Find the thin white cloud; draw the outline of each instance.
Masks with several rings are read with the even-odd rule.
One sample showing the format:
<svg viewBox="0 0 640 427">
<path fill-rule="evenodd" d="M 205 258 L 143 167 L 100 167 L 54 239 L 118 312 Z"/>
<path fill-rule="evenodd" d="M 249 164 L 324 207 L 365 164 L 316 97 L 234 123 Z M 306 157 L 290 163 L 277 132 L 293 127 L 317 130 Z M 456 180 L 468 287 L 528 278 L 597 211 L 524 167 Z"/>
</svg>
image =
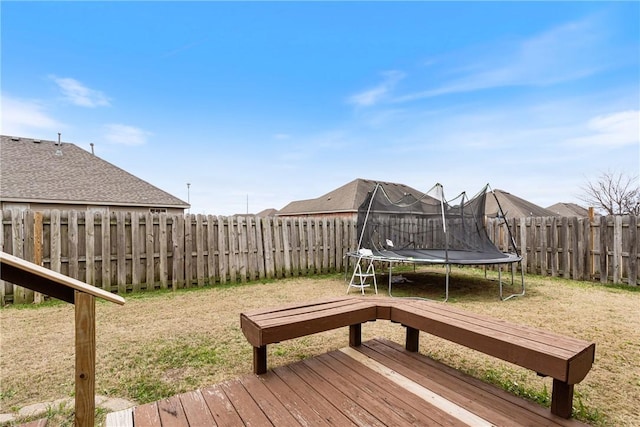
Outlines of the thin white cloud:
<svg viewBox="0 0 640 427">
<path fill-rule="evenodd" d="M 113 144 L 134 146 L 137 145 L 142 145 L 146 143 L 149 136 L 151 136 L 151 133 L 136 127 L 120 124 L 109 124 L 105 126 L 105 137 L 106 141 Z"/>
<path fill-rule="evenodd" d="M 284 133 L 278 133 L 273 135 L 273 138 L 277 140 L 287 140 L 291 138 L 291 135 Z"/>
<path fill-rule="evenodd" d="M 367 107 L 372 106 L 378 103 L 382 100 L 393 90 L 397 83 L 405 77 L 405 73 L 395 70 L 383 72 L 382 74 L 385 79 L 378 85 L 372 88 L 353 95 L 348 98 L 348 103 L 363 107 Z"/>
<path fill-rule="evenodd" d="M 7 135 L 24 136 L 37 136 L 33 134 L 43 135 L 43 131 L 51 132 L 52 136 L 66 126 L 54 118 L 46 111 L 46 107 L 40 101 L 17 99 L 2 93 L 1 101 L 2 109 L 1 119 L 2 133 Z"/>
<path fill-rule="evenodd" d="M 73 104 L 79 106 L 93 108 L 103 106 L 110 106 L 110 100 L 105 94 L 100 91 L 89 88 L 77 80 L 70 78 L 64 78 L 53 76 L 50 77 L 59 87 L 65 99 L 66 99 Z"/>
<path fill-rule="evenodd" d="M 571 145 L 586 146 L 618 147 L 630 145 L 636 145 L 640 144 L 640 111 L 636 110 L 628 110 L 594 117 L 589 120 L 586 126 L 587 135 L 570 139 L 566 142 Z"/>
<path fill-rule="evenodd" d="M 493 46 L 492 49 L 484 48 L 478 54 L 478 59 L 474 60 L 474 53 L 466 53 L 462 59 L 457 58 L 451 59 L 462 61 L 463 65 L 450 64 L 450 69 L 458 66 L 460 77 L 451 79 L 433 88 L 396 97 L 394 102 L 403 102 L 455 93 L 467 92 L 497 87 L 516 86 L 539 86 L 550 85 L 582 78 L 598 72 L 620 60 L 618 54 L 609 49 L 601 48 L 605 37 L 594 19 L 585 19 L 581 21 L 567 23 L 517 43 Z"/>
</svg>

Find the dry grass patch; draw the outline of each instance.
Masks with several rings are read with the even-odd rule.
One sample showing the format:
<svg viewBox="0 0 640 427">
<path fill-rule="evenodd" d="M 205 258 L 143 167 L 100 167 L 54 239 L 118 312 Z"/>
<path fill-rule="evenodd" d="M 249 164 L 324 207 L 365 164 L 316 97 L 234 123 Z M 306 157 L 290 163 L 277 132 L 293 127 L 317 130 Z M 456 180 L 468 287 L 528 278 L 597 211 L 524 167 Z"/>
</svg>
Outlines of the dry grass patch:
<svg viewBox="0 0 640 427">
<path fill-rule="evenodd" d="M 250 373 L 252 360 L 251 348 L 239 328 L 240 311 L 345 294 L 346 285 L 341 274 L 330 277 L 307 278 L 175 292 L 129 295 L 125 306 L 97 303 L 97 393 L 145 403 Z M 576 387 L 577 416 L 595 425 L 640 426 L 638 407 L 640 395 L 640 293 L 581 282 L 526 277 L 527 296 L 502 302 L 497 299 L 497 283 L 485 279 L 481 271 L 471 269 L 453 270 L 449 303 L 466 309 L 596 342 L 596 363 L 586 379 Z M 0 412 L 7 413 L 29 404 L 73 396 L 73 306 L 59 303 L 36 308 L 10 307 L 1 310 Z M 425 334 L 421 340 L 421 351 L 483 379 L 540 402 L 551 393 L 551 381 L 519 368 Z M 348 329 L 344 328 L 269 346 L 269 366 L 282 365 L 344 346 L 348 341 Z M 415 273 L 409 269 L 401 273 L 413 283 L 394 286 L 394 294 L 442 298 L 444 277 L 441 269 L 428 269 Z M 363 326 L 363 339 L 381 336 L 403 343 L 403 327 L 384 321 L 378 321 Z M 380 295 L 386 294 L 386 277 L 381 277 Z"/>
</svg>

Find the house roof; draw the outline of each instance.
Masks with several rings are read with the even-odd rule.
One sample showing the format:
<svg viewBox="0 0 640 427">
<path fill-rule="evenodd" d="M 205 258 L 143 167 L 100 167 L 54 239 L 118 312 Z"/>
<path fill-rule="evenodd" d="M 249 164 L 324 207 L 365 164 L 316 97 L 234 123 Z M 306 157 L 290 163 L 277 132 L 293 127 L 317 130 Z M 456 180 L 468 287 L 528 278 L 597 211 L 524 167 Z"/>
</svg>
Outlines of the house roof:
<svg viewBox="0 0 640 427">
<path fill-rule="evenodd" d="M 542 217 L 557 216 L 553 212 L 537 205 L 505 191 L 496 189 L 494 192 L 497 197 L 486 196 L 485 214 L 489 217 L 497 216 L 499 210 L 496 198 L 497 198 L 502 210 L 507 218 L 536 217 Z"/>
<path fill-rule="evenodd" d="M 551 211 L 557 216 L 566 217 L 588 217 L 589 213 L 588 209 L 574 203 L 566 203 L 560 202 L 546 208 Z"/>
<path fill-rule="evenodd" d="M 317 198 L 291 202 L 280 210 L 276 215 L 281 216 L 336 213 L 357 213 L 358 209 L 365 199 L 368 193 L 374 189 L 379 182 L 391 199 L 400 199 L 404 193 L 419 194 L 423 193 L 406 185 L 358 178 L 336 189 Z"/>
<path fill-rule="evenodd" d="M 4 201 L 124 206 L 165 207 L 187 209 L 189 204 L 112 164 L 73 144 L 64 142 L 58 146 L 58 142 L 0 135 L 0 199 Z"/>
<path fill-rule="evenodd" d="M 391 200 L 400 200 L 404 194 L 422 195 L 424 193 L 406 185 L 365 179 L 356 179 L 318 198 L 291 202 L 278 212 L 276 216 L 316 215 L 342 213 L 357 213 L 360 206 L 366 198 L 368 193 L 374 189 L 377 182 L 381 185 Z M 531 217 L 529 216 L 540 217 L 557 216 L 553 212 L 507 192 L 502 190 L 494 190 L 503 211 L 508 218 Z M 485 212 L 487 216 L 497 216 L 498 206 L 494 197 L 488 195 L 486 199 Z"/>
<path fill-rule="evenodd" d="M 279 211 L 274 208 L 267 208 L 257 213 L 256 216 L 261 217 L 270 217 L 275 216 L 278 212 Z"/>
</svg>

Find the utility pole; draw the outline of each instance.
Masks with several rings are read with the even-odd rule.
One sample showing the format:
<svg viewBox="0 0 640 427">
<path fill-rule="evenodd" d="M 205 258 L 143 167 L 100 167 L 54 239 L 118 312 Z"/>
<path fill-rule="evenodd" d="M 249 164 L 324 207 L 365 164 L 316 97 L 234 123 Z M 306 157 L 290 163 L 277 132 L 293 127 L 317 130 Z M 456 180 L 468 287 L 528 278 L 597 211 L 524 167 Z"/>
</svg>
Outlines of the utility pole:
<svg viewBox="0 0 640 427">
<path fill-rule="evenodd" d="M 190 183 L 186 183 L 187 187 L 187 194 L 188 204 L 190 205 Z M 190 214 L 190 207 L 188 209 L 188 214 Z"/>
</svg>

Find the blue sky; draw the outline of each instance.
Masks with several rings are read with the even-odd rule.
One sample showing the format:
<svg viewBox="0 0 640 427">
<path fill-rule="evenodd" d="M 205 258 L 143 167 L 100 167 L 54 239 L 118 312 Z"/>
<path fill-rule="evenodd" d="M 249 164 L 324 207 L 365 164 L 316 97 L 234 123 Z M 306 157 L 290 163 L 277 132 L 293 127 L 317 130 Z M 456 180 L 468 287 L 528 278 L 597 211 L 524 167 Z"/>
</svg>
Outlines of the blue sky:
<svg viewBox="0 0 640 427">
<path fill-rule="evenodd" d="M 640 168 L 640 2 L 631 2 L 151 2 L 1 2 L 1 60 L 2 134 L 54 140 L 61 131 L 63 140 L 88 149 L 93 142 L 98 156 L 193 204 L 190 212 L 224 215 L 282 208 L 290 201 L 317 197 L 359 177 L 401 183 L 426 191 L 439 181 L 451 199 L 463 190 L 474 195 L 486 182 L 545 207 L 557 202 L 579 202 L 582 185 L 608 170 L 636 176 Z"/>
</svg>

